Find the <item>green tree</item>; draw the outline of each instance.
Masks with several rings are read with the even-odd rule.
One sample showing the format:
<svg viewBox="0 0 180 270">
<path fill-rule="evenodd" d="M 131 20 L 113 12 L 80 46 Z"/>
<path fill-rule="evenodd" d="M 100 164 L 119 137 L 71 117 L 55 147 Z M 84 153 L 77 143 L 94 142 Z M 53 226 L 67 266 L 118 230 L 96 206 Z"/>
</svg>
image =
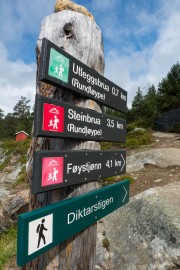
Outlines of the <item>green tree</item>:
<svg viewBox="0 0 180 270">
<path fill-rule="evenodd" d="M 144 97 L 143 106 L 143 113 L 144 125 L 147 129 L 149 127 L 154 128 L 154 124 L 156 119 L 158 115 L 157 108 L 157 95 L 156 90 L 154 85 L 150 86 L 149 87 L 147 93 Z"/>
<path fill-rule="evenodd" d="M 29 104 L 30 100 L 27 100 L 27 98 L 22 96 L 21 97 L 17 104 L 15 105 L 14 110 L 13 116 L 15 117 L 15 121 L 17 124 L 16 128 L 16 132 L 22 130 L 30 134 L 32 125 L 32 115 L 30 111 L 31 108 Z"/>
<path fill-rule="evenodd" d="M 158 110 L 159 114 L 175 109 L 180 107 L 180 65 L 178 61 L 177 64 L 173 65 L 170 70 L 166 77 L 159 83 L 158 87 L 157 98 L 158 106 Z"/>
<path fill-rule="evenodd" d="M 26 117 L 28 118 L 30 115 L 30 105 L 28 105 L 30 101 L 31 100 L 27 100 L 27 98 L 22 96 L 21 96 L 20 100 L 18 102 L 15 106 L 14 109 L 14 113 L 13 113 L 15 117 L 20 119 Z"/>
<path fill-rule="evenodd" d="M 143 94 L 139 86 L 135 96 L 134 97 L 133 101 L 132 102 L 132 107 L 130 112 L 129 113 L 129 118 L 138 125 L 143 126 L 143 113 L 144 103 L 144 99 Z"/>
<path fill-rule="evenodd" d="M 0 119 L 3 119 L 4 115 L 4 111 L 0 108 Z"/>
<path fill-rule="evenodd" d="M 16 120 L 13 114 L 11 113 L 9 113 L 5 116 L 4 121 L 4 132 L 3 137 L 6 138 L 14 138 L 16 131 Z"/>
<path fill-rule="evenodd" d="M 4 112 L 0 107 L 0 138 L 3 138 L 4 136 Z"/>
</svg>

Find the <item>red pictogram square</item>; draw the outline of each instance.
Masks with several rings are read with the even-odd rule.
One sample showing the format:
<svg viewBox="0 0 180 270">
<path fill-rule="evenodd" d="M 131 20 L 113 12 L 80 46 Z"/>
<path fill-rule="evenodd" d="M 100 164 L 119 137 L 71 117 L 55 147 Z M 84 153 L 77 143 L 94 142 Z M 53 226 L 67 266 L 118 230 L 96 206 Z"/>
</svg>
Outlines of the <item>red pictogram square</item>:
<svg viewBox="0 0 180 270">
<path fill-rule="evenodd" d="M 42 129 L 44 130 L 56 132 L 64 132 L 64 107 L 58 106 L 52 104 L 44 103 L 43 110 L 43 118 Z"/>
<path fill-rule="evenodd" d="M 42 161 L 42 184 L 41 182 L 42 187 L 51 185 L 58 184 L 63 182 L 63 175 L 64 161 L 64 157 L 52 157 L 48 158 L 43 158 Z"/>
</svg>

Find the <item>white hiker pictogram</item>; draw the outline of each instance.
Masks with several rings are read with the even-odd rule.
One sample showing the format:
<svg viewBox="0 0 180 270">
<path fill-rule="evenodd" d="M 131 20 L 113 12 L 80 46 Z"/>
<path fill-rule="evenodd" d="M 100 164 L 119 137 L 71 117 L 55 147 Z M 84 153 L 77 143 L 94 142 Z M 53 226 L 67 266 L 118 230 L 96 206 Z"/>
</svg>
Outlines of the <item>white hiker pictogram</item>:
<svg viewBox="0 0 180 270">
<path fill-rule="evenodd" d="M 58 118 L 55 114 L 54 119 L 54 123 L 53 127 L 54 129 L 58 129 L 59 118 L 58 120 Z"/>
<path fill-rule="evenodd" d="M 48 180 L 46 181 L 52 181 L 53 182 L 57 181 L 58 170 L 54 167 L 53 170 L 53 172 L 50 172 L 48 175 Z"/>
<path fill-rule="evenodd" d="M 52 181 L 55 182 L 53 181 L 57 181 L 58 170 L 54 167 L 53 171 L 54 169 Z"/>
<path fill-rule="evenodd" d="M 58 73 L 58 76 L 61 78 L 63 78 L 63 75 L 64 69 L 62 65 L 61 63 L 59 67 L 57 66 L 55 66 L 55 68 L 54 73 Z"/>
<path fill-rule="evenodd" d="M 54 129 L 58 130 L 58 127 L 59 119 L 55 114 L 54 119 L 55 120 L 51 119 L 50 119 L 48 127 L 52 127 Z"/>
<path fill-rule="evenodd" d="M 52 180 L 53 176 L 52 178 L 52 174 L 51 171 L 48 175 L 48 177 L 47 181 L 48 181 Z"/>
</svg>

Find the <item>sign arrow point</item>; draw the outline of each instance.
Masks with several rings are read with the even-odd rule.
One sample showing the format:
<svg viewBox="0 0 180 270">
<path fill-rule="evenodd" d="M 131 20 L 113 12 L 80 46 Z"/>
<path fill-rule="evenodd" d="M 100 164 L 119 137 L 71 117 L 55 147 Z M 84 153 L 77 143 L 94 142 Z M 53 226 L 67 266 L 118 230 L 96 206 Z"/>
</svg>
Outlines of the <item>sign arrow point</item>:
<svg viewBox="0 0 180 270">
<path fill-rule="evenodd" d="M 123 199 L 122 204 L 124 202 L 126 197 L 128 193 L 125 187 L 123 186 L 124 189 L 126 193 Z"/>
<path fill-rule="evenodd" d="M 123 160 L 124 163 L 123 164 L 121 170 L 122 171 L 126 163 L 126 162 L 122 154 L 121 155 L 121 156 Z"/>
</svg>

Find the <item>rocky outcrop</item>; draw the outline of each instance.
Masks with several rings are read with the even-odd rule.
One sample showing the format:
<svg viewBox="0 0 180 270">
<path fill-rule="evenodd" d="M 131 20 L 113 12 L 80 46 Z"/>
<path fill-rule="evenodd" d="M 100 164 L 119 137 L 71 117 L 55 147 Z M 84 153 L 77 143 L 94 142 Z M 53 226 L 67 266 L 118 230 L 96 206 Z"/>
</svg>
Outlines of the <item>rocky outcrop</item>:
<svg viewBox="0 0 180 270">
<path fill-rule="evenodd" d="M 154 149 L 142 152 L 137 153 L 127 157 L 127 172 L 137 171 L 143 169 L 145 164 L 150 164 L 158 166 L 162 168 L 175 165 L 180 166 L 180 149 L 174 148 L 162 148 L 158 149 Z"/>
<path fill-rule="evenodd" d="M 163 114 L 159 116 L 155 123 L 155 130 L 164 132 L 168 131 L 176 125 L 180 125 L 180 108 L 179 108 L 175 110 L 172 110 Z"/>
<path fill-rule="evenodd" d="M 3 200 L 1 201 L 0 214 L 0 232 L 2 232 L 6 230 L 7 228 L 8 227 L 17 222 L 18 216 L 20 214 L 26 212 L 28 212 L 29 208 L 29 189 L 25 190 L 24 190 L 17 192 L 13 192 L 9 193 L 7 197 Z"/>
<path fill-rule="evenodd" d="M 29 190 L 25 190 L 17 191 L 16 188 L 13 188 L 13 184 L 17 181 L 17 178 L 22 169 L 22 165 L 20 164 L 13 165 L 13 160 L 17 157 L 12 157 L 11 162 L 0 173 L 0 233 L 4 231 L 15 222 L 17 222 L 18 213 L 19 214 L 28 211 L 29 195 Z M 0 147 L 0 164 L 3 163 L 4 159 L 6 158 L 5 153 L 2 152 Z"/>
<path fill-rule="evenodd" d="M 179 269 L 180 265 L 180 251 L 179 247 L 180 231 L 180 206 L 180 183 L 174 183 L 166 186 L 150 189 L 133 197 L 128 204 L 104 218 L 98 225 L 98 238 L 96 264 L 96 269 L 111 270 L 172 270 Z M 103 240 L 106 236 L 109 242 L 108 249 L 103 244 Z"/>
</svg>

